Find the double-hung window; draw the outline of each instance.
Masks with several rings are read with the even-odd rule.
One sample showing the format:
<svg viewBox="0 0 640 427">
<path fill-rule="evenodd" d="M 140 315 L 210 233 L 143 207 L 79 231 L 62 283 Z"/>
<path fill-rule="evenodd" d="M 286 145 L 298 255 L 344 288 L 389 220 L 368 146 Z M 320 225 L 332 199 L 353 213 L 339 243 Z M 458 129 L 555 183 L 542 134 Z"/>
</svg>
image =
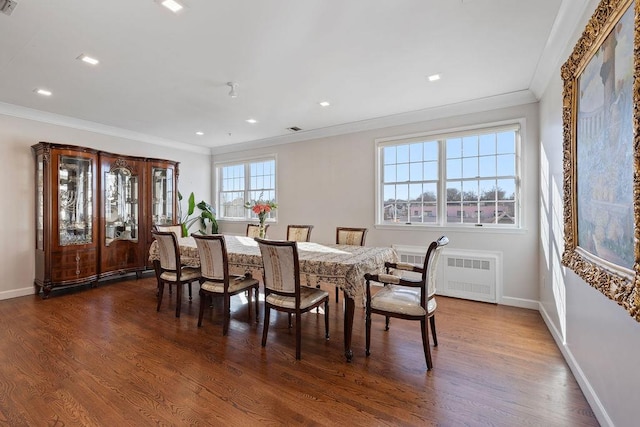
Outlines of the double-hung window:
<svg viewBox="0 0 640 427">
<path fill-rule="evenodd" d="M 415 224 L 441 226 L 488 225 L 516 228 L 520 225 L 519 167 L 520 129 L 519 123 L 447 133 L 395 138 L 378 141 L 377 147 L 378 171 L 378 224 Z"/>
<path fill-rule="evenodd" d="M 245 208 L 245 203 L 259 200 L 276 202 L 276 162 L 274 157 L 220 164 L 215 166 L 217 181 L 217 210 L 219 219 L 244 220 L 256 218 L 256 214 Z M 274 218 L 276 213 L 272 211 L 267 218 Z"/>
</svg>

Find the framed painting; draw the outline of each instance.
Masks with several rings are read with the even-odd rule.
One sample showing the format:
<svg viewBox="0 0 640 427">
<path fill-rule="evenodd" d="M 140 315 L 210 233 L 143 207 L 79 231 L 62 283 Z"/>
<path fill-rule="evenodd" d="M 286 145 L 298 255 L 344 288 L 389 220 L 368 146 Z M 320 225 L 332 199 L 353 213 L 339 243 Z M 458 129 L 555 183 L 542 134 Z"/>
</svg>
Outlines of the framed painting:
<svg viewBox="0 0 640 427">
<path fill-rule="evenodd" d="M 636 320 L 640 321 L 640 247 L 640 153 L 639 118 L 640 93 L 638 55 L 640 36 L 638 29 L 638 0 L 602 0 L 589 22 L 561 71 L 563 82 L 563 173 L 565 246 L 562 262 L 588 283 L 625 308 Z"/>
</svg>

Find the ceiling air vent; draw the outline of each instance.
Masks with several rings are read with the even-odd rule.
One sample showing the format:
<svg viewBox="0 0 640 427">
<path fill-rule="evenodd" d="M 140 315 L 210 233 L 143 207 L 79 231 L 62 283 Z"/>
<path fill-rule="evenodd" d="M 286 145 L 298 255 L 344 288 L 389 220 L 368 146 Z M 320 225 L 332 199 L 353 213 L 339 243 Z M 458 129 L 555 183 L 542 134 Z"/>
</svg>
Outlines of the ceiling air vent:
<svg viewBox="0 0 640 427">
<path fill-rule="evenodd" d="M 297 132 L 302 130 L 302 129 L 296 126 L 293 126 L 286 129 L 292 132 Z"/>
<path fill-rule="evenodd" d="M 1 12 L 7 15 L 11 15 L 17 4 L 17 2 L 12 0 L 0 0 L 0 12 Z"/>
</svg>

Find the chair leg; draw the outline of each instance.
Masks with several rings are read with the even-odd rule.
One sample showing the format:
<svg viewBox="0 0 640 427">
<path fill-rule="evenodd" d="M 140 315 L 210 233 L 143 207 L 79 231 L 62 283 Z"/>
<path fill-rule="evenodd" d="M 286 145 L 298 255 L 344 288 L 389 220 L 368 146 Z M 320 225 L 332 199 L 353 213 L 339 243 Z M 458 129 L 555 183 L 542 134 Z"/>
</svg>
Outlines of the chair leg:
<svg viewBox="0 0 640 427">
<path fill-rule="evenodd" d="M 365 325 L 366 341 L 365 352 L 366 356 L 370 356 L 370 352 L 371 330 L 371 313 L 369 308 L 367 306 L 366 310 L 365 319 Z"/>
<path fill-rule="evenodd" d="M 336 303 L 339 303 L 339 289 L 340 288 L 336 287 L 335 292 L 335 299 Z"/>
<path fill-rule="evenodd" d="M 189 289 L 188 287 L 189 293 L 189 302 L 193 301 L 192 300 L 192 284 L 190 281 L 188 284 Z"/>
<path fill-rule="evenodd" d="M 223 336 L 227 336 L 230 320 L 230 295 L 225 293 L 224 298 L 224 302 L 223 307 L 224 311 L 223 326 Z"/>
<path fill-rule="evenodd" d="M 432 369 L 433 365 L 431 357 L 427 326 L 426 323 L 426 318 L 420 319 L 424 353 L 428 370 Z"/>
<path fill-rule="evenodd" d="M 255 315 L 256 323 L 259 323 L 259 290 L 257 286 L 255 289 Z"/>
<path fill-rule="evenodd" d="M 249 324 L 251 321 L 251 315 L 252 307 L 251 309 L 252 301 L 251 289 L 248 289 L 246 293 L 248 304 L 248 318 Z"/>
<path fill-rule="evenodd" d="M 199 292 L 200 298 L 200 304 L 198 321 L 197 326 L 201 328 L 203 316 L 206 303 L 207 296 L 202 290 Z"/>
<path fill-rule="evenodd" d="M 325 336 L 327 340 L 330 338 L 329 329 L 329 301 L 328 297 L 325 303 L 325 314 L 324 312 L 325 320 Z"/>
<path fill-rule="evenodd" d="M 180 316 L 182 297 L 182 288 L 183 288 L 181 284 L 176 284 L 176 317 L 179 318 Z"/>
<path fill-rule="evenodd" d="M 158 285 L 158 298 L 157 311 L 160 311 L 160 308 L 162 303 L 164 288 L 164 282 L 162 281 L 160 281 Z"/>
<path fill-rule="evenodd" d="M 435 321 L 435 315 L 434 315 L 430 317 L 430 324 L 432 335 L 433 340 L 434 344 L 434 348 L 438 346 L 436 330 Z"/>
<path fill-rule="evenodd" d="M 388 331 L 389 329 L 390 317 L 388 316 L 386 316 L 385 321 L 385 330 Z"/>
<path fill-rule="evenodd" d="M 292 327 L 292 314 L 290 313 L 288 313 L 288 328 L 291 329 Z"/>
<path fill-rule="evenodd" d="M 296 359 L 299 360 L 301 359 L 301 324 L 300 313 L 297 313 L 296 316 Z"/>
<path fill-rule="evenodd" d="M 270 308 L 265 304 L 265 309 L 264 322 L 263 329 L 262 344 L 261 342 L 262 347 L 265 347 L 266 345 L 267 338 L 270 319 Z"/>
</svg>

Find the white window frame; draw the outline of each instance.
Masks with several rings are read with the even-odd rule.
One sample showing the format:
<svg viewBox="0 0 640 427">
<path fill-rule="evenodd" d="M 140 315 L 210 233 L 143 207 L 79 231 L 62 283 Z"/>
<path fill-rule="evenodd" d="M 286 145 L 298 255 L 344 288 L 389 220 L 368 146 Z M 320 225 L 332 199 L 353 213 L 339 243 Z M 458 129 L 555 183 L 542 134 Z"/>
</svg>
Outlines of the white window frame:
<svg viewBox="0 0 640 427">
<path fill-rule="evenodd" d="M 242 189 L 244 202 L 250 202 L 255 199 L 250 197 L 251 192 L 258 190 L 250 189 L 250 184 L 251 180 L 250 169 L 251 164 L 270 161 L 274 161 L 274 199 L 277 200 L 278 186 L 277 159 L 275 155 L 268 155 L 257 157 L 245 158 L 214 163 L 215 195 L 215 201 L 216 211 L 219 215 L 216 219 L 220 221 L 226 221 L 249 222 L 257 219 L 256 215 L 249 209 L 243 209 L 243 216 L 222 216 L 223 211 L 220 198 L 222 183 L 222 171 L 224 167 L 243 165 L 244 167 L 244 189 Z M 277 222 L 277 210 L 273 210 L 267 220 L 267 222 Z"/>
<path fill-rule="evenodd" d="M 422 133 L 375 139 L 376 177 L 376 203 L 375 224 L 377 228 L 431 228 L 461 230 L 479 230 L 484 229 L 505 230 L 522 230 L 524 221 L 522 204 L 523 196 L 522 179 L 523 175 L 522 158 L 523 145 L 522 141 L 525 127 L 525 118 L 511 120 Z M 447 161 L 446 152 L 446 139 L 504 131 L 507 130 L 516 130 L 515 153 L 515 202 L 514 206 L 516 213 L 513 224 L 487 223 L 457 223 L 447 222 L 446 217 L 447 204 L 446 197 L 447 178 L 446 165 Z M 388 146 L 409 144 L 422 141 L 432 141 L 439 140 L 437 198 L 437 222 L 431 223 L 389 223 L 384 221 L 384 178 L 383 149 Z"/>
</svg>

